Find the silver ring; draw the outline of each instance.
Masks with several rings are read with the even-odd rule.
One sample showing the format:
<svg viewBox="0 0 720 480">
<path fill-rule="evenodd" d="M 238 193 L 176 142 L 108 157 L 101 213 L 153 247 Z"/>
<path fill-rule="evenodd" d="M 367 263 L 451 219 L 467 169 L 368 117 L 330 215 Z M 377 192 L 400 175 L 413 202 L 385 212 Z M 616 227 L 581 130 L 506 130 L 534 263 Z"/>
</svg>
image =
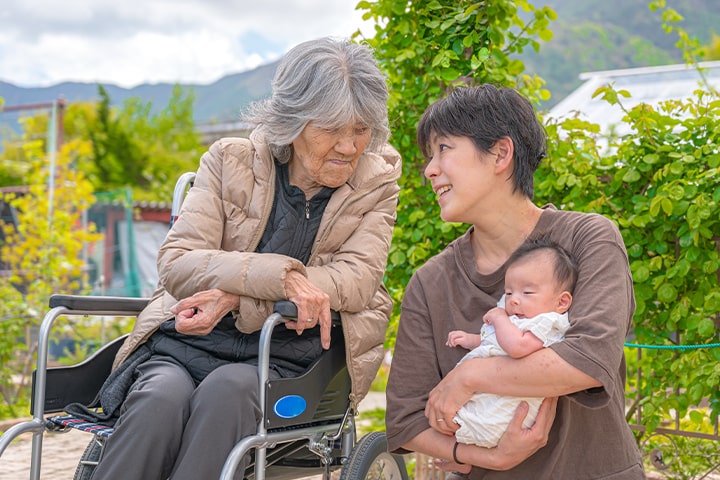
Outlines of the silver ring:
<svg viewBox="0 0 720 480">
<path fill-rule="evenodd" d="M 311 323 L 315 320 L 312 318 L 307 318 L 306 322 L 309 323 Z"/>
<path fill-rule="evenodd" d="M 443 422 L 446 421 L 442 418 L 437 418 L 436 421 L 439 422 Z"/>
</svg>

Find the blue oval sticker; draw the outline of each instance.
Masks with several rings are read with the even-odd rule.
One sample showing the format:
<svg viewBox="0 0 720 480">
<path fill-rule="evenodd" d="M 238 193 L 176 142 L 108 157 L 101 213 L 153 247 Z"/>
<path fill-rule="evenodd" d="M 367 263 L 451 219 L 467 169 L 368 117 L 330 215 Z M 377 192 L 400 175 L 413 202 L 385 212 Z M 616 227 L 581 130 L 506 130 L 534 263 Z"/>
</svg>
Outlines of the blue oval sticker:
<svg viewBox="0 0 720 480">
<path fill-rule="evenodd" d="M 299 416 L 306 410 L 307 404 L 306 400 L 302 397 L 297 395 L 288 395 L 278 399 L 274 406 L 274 411 L 277 416 L 283 418 L 293 418 Z"/>
</svg>

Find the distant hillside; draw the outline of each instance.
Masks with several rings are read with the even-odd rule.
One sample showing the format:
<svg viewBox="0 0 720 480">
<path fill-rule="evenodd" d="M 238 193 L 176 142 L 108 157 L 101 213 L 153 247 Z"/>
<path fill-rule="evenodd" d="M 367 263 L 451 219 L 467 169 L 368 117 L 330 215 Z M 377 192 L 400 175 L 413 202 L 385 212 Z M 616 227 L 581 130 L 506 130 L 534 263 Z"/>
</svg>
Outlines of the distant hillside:
<svg viewBox="0 0 720 480">
<path fill-rule="evenodd" d="M 550 5 L 558 13 L 558 20 L 550 26 L 555 35 L 551 42 L 542 45 L 540 52 L 526 51 L 522 57 L 529 73 L 536 73 L 545 79 L 553 97 L 546 107 L 550 107 L 566 96 L 581 83 L 577 77 L 581 72 L 679 63 L 683 62 L 681 54 L 674 45 L 677 40 L 676 35 L 665 34 L 661 27 L 660 12 L 649 12 L 646 0 L 533 0 L 534 5 Z M 236 121 L 241 111 L 252 101 L 269 96 L 271 81 L 277 62 L 249 71 L 227 76 L 209 85 L 183 85 L 195 92 L 194 116 L 197 123 Z M 0 95 L 8 105 L 50 102 L 62 96 L 69 102 L 97 100 L 97 85 L 86 83 L 64 83 L 45 88 L 22 88 L 0 81 Z M 667 4 L 686 18 L 680 25 L 704 44 L 710 43 L 712 33 L 720 34 L 720 0 L 667 0 Z M 119 104 L 129 97 L 138 97 L 160 110 L 168 104 L 173 84 L 140 85 L 129 90 L 113 85 L 105 85 L 113 102 Z"/>
<path fill-rule="evenodd" d="M 253 70 L 226 76 L 211 84 L 205 85 L 181 85 L 186 89 L 191 89 L 195 94 L 194 115 L 197 123 L 221 122 L 238 120 L 241 110 L 252 101 L 267 97 L 270 92 L 270 83 L 278 63 L 274 62 L 257 68 Z M 92 101 L 99 99 L 97 83 L 72 83 L 68 82 L 41 88 L 30 88 L 20 87 L 0 81 L 0 98 L 4 99 L 6 106 L 22 105 L 51 102 L 61 97 L 70 102 Z M 144 102 L 148 102 L 158 110 L 164 108 L 169 102 L 174 85 L 169 83 L 145 84 L 129 89 L 109 84 L 103 84 L 115 105 L 119 105 L 129 98 L 140 98 Z"/>
<path fill-rule="evenodd" d="M 534 0 L 535 5 L 545 4 L 553 8 L 559 17 L 551 26 L 555 36 L 550 42 L 542 44 L 540 52 L 527 51 L 521 56 L 529 72 L 536 73 L 544 79 L 553 96 L 548 107 L 560 101 L 580 84 L 579 74 L 584 72 L 683 63 L 682 54 L 675 46 L 677 34 L 665 34 L 662 28 L 662 20 L 660 11 L 650 12 L 647 0 Z M 705 45 L 709 43 L 713 33 L 720 34 L 720 0 L 667 0 L 667 5 L 685 18 L 679 25 Z"/>
</svg>

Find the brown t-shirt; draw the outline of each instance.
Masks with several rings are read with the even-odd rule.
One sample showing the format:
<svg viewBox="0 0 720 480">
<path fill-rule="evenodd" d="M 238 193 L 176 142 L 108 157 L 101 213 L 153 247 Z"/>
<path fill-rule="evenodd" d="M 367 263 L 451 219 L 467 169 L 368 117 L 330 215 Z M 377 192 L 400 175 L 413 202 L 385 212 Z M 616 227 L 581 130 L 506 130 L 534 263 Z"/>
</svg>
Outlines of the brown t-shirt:
<svg viewBox="0 0 720 480">
<path fill-rule="evenodd" d="M 569 315 L 571 325 L 563 341 L 549 347 L 570 364 L 601 382 L 602 388 L 579 392 L 560 398 L 555 419 L 547 445 L 515 468 L 504 472 L 473 468 L 471 479 L 524 479 L 543 480 L 622 479 L 627 480 L 644 479 L 641 455 L 624 416 L 625 361 L 622 344 L 630 327 L 635 306 L 627 255 L 621 235 L 615 225 L 600 215 L 561 211 L 550 205 L 545 207 L 531 238 L 545 235 L 569 251 L 579 263 L 579 274 Z M 459 329 L 473 332 L 479 330 L 484 313 L 495 306 L 504 291 L 505 265 L 490 275 L 478 274 L 470 240 L 472 228 L 416 272 L 407 286 L 387 389 L 386 427 L 390 451 L 403 453 L 402 445 L 429 427 L 424 411 L 429 392 L 456 364 L 466 352 L 463 348 L 448 348 L 445 343 L 449 331 Z"/>
</svg>

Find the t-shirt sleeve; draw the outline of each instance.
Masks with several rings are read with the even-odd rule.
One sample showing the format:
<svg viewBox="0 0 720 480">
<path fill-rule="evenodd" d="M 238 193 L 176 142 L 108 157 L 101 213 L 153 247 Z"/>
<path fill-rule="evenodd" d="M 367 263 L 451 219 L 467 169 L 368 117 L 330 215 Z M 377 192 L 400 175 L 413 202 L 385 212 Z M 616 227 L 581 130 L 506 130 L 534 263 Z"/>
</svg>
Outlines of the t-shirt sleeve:
<svg viewBox="0 0 720 480">
<path fill-rule="evenodd" d="M 565 336 L 565 340 L 549 347 L 570 364 L 599 381 L 603 387 L 577 392 L 569 398 L 589 408 L 599 408 L 606 405 L 617 389 L 623 389 L 625 380 L 623 344 L 630 326 L 635 306 L 632 284 L 627 255 L 620 233 L 610 221 L 599 215 L 587 215 L 585 222 L 573 231 L 570 241 L 565 243 L 578 262 L 579 273 L 569 314 L 570 327 Z"/>
<path fill-rule="evenodd" d="M 396 340 L 395 348 L 386 391 L 387 406 L 386 411 L 386 429 L 389 452 L 406 453 L 402 446 L 416 436 L 431 427 L 423 413 L 430 391 L 442 378 L 438 363 L 436 347 L 433 338 L 433 330 L 430 322 L 423 285 L 417 276 L 413 276 L 406 289 L 402 304 L 402 310 Z"/>
</svg>

